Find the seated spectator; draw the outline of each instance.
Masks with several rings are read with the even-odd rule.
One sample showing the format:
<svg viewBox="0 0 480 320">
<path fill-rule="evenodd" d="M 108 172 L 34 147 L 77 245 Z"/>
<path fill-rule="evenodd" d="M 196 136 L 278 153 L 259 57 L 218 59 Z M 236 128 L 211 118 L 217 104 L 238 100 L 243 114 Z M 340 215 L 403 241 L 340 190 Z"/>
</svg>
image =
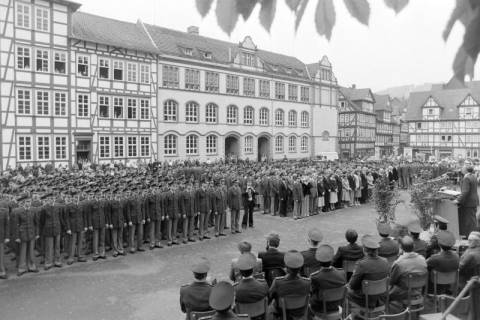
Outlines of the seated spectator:
<svg viewBox="0 0 480 320">
<path fill-rule="evenodd" d="M 245 253 L 240 256 L 238 260 L 237 266 L 240 271 L 241 276 L 241 280 L 234 284 L 235 300 L 236 304 L 246 304 L 255 303 L 263 299 L 268 296 L 269 289 L 266 282 L 263 280 L 258 280 L 253 277 L 253 272 L 257 262 L 255 257 L 249 253 Z M 259 318 L 263 319 L 263 315 Z"/>
<path fill-rule="evenodd" d="M 407 299 L 408 283 L 407 276 L 412 273 L 420 275 L 423 274 L 427 277 L 427 264 L 425 258 L 421 255 L 414 251 L 414 241 L 410 236 L 405 236 L 400 241 L 403 254 L 393 263 L 390 278 L 390 284 L 391 288 L 390 293 L 390 301 L 399 301 Z M 412 298 L 416 295 L 421 295 L 422 291 L 412 291 Z"/>
<path fill-rule="evenodd" d="M 412 239 L 413 239 L 414 247 L 413 251 L 421 255 L 425 258 L 426 257 L 427 249 L 427 243 L 424 241 L 420 239 L 420 233 L 423 231 L 419 223 L 413 223 L 408 226 L 408 230 L 410 234 Z"/>
<path fill-rule="evenodd" d="M 182 312 L 186 313 L 186 319 L 190 320 L 190 312 L 195 311 L 206 311 L 211 310 L 208 299 L 212 289 L 212 285 L 207 282 L 207 275 L 210 268 L 210 262 L 205 258 L 203 258 L 192 266 L 192 270 L 195 280 L 190 284 L 182 286 L 180 290 L 180 304 Z"/>
<path fill-rule="evenodd" d="M 389 266 L 386 260 L 378 256 L 379 243 L 372 235 L 366 235 L 362 237 L 362 242 L 365 258 L 357 261 L 356 266 L 348 285 L 349 288 L 347 293 L 349 301 L 356 305 L 363 307 L 365 306 L 365 297 L 362 291 L 362 282 L 365 280 L 372 280 L 374 281 L 384 279 L 389 275 Z M 385 303 L 386 295 L 380 295 L 378 296 L 369 296 L 369 307 L 372 308 L 383 305 Z"/>
<path fill-rule="evenodd" d="M 439 272 L 447 273 L 452 272 L 456 272 L 459 267 L 459 257 L 456 252 L 451 250 L 455 243 L 455 237 L 451 232 L 447 231 L 441 231 L 436 234 L 437 242 L 441 249 L 440 253 L 435 254 L 427 259 L 427 267 L 429 271 L 433 270 Z M 442 294 L 449 294 L 453 293 L 449 289 L 449 285 L 437 285 L 437 293 Z M 431 277 L 429 288 L 433 290 L 434 286 Z"/>
<path fill-rule="evenodd" d="M 320 265 L 320 270 L 313 273 L 311 275 L 310 309 L 315 314 L 329 312 L 333 312 L 337 310 L 341 302 L 329 302 L 326 304 L 327 310 L 323 310 L 323 302 L 321 299 L 323 290 L 338 288 L 345 285 L 345 276 L 344 272 L 333 267 L 331 264 L 334 254 L 334 248 L 327 244 L 322 244 L 316 251 L 316 259 Z"/>
<path fill-rule="evenodd" d="M 447 231 L 448 225 L 448 220 L 447 220 L 440 216 L 436 215 L 432 218 L 434 219 L 434 224 L 435 232 L 432 236 L 428 244 L 427 245 L 426 253 L 427 253 L 426 257 L 428 258 L 433 255 L 440 252 L 441 249 L 438 243 L 437 234 L 442 231 Z"/>
<path fill-rule="evenodd" d="M 311 273 L 319 270 L 321 266 L 320 262 L 316 258 L 316 252 L 318 247 L 320 243 L 323 239 L 323 235 L 321 231 L 317 228 L 313 228 L 308 231 L 308 237 L 307 242 L 308 240 L 309 249 L 301 252 L 304 259 L 304 264 L 302 270 L 302 276 L 309 277 Z"/>
<path fill-rule="evenodd" d="M 269 291 L 269 299 L 272 303 L 269 308 L 269 314 L 278 317 L 281 313 L 281 308 L 279 303 L 279 299 L 286 296 L 307 296 L 310 292 L 310 279 L 304 278 L 299 275 L 304 262 L 303 257 L 300 252 L 293 250 L 287 252 L 284 257 L 284 263 L 287 269 L 287 274 L 282 277 L 278 277 L 274 279 Z M 287 318 L 298 317 L 302 317 L 304 314 L 305 308 L 295 309 L 287 310 Z"/>
<path fill-rule="evenodd" d="M 393 240 L 390 236 L 392 230 L 389 224 L 385 223 L 379 223 L 377 227 L 381 239 L 379 243 L 380 246 L 378 250 L 378 255 L 381 257 L 388 259 L 388 258 L 397 257 L 399 253 L 399 245 L 397 241 Z"/>
<path fill-rule="evenodd" d="M 239 258 L 234 258 L 231 263 L 230 278 L 232 282 L 236 282 L 240 280 L 241 278 L 240 272 L 237 265 L 238 261 Z M 249 254 L 253 256 L 255 258 L 253 254 L 251 252 L 252 246 L 249 242 L 245 241 L 243 241 L 238 244 L 238 248 L 240 252 L 241 255 L 245 254 Z M 262 273 L 262 260 L 260 259 L 256 259 L 256 264 L 254 268 L 253 273 L 255 275 L 261 273 Z"/>
<path fill-rule="evenodd" d="M 266 251 L 258 253 L 258 258 L 262 260 L 262 267 L 265 274 L 265 279 L 269 287 L 273 281 L 274 277 L 285 275 L 284 266 L 285 268 L 284 259 L 285 253 L 279 251 L 278 249 L 280 242 L 280 238 L 278 234 L 274 233 L 270 233 L 267 237 L 267 242 Z"/>
<path fill-rule="evenodd" d="M 480 232 L 474 231 L 470 233 L 468 238 L 469 246 L 460 259 L 459 265 L 460 281 L 461 286 L 463 287 L 469 279 L 474 276 L 479 275 L 480 267 Z"/>
<path fill-rule="evenodd" d="M 246 318 L 237 316 L 232 310 L 232 306 L 234 301 L 234 291 L 233 286 L 229 283 L 225 281 L 221 281 L 214 286 L 209 296 L 209 301 L 210 305 L 216 312 L 211 318 L 211 320 L 227 320 L 248 319 L 249 317 Z"/>
<path fill-rule="evenodd" d="M 361 246 L 359 246 L 356 242 L 358 238 L 358 233 L 352 229 L 348 229 L 345 234 L 345 237 L 349 245 L 339 247 L 333 259 L 333 265 L 337 268 L 343 268 L 343 263 L 345 260 L 350 261 L 356 261 L 362 259 L 364 256 L 364 252 Z M 351 272 L 347 272 L 347 281 L 351 276 Z"/>
</svg>

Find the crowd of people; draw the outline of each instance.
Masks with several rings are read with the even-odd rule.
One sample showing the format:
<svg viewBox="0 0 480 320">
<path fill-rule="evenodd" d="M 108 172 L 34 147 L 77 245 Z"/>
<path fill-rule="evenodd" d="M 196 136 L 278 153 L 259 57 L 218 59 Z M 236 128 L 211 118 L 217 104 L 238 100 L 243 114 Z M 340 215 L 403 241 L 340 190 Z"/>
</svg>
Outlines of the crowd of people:
<svg viewBox="0 0 480 320">
<path fill-rule="evenodd" d="M 113 257 L 135 252 L 198 241 L 242 232 L 242 227 L 254 227 L 253 212 L 257 207 L 262 213 L 283 216 L 292 215 L 296 219 L 353 205 L 365 203 L 376 180 L 383 177 L 399 187 L 408 188 L 420 170 L 429 169 L 434 175 L 439 175 L 449 169 L 441 166 L 418 163 L 353 163 L 303 161 L 251 162 L 245 161 L 221 162 L 214 163 L 180 162 L 171 164 L 154 163 L 131 167 L 126 167 L 119 164 L 101 165 L 91 164 L 73 169 L 29 166 L 4 171 L 0 179 L 0 242 L 6 245 L 0 245 L 0 278 L 7 278 L 4 261 L 6 255 L 13 255 L 16 261 L 17 275 L 20 276 L 27 272 L 38 272 L 38 259 L 46 270 L 55 267 L 62 267 L 63 263 L 85 262 L 87 255 L 92 254 L 92 260 L 105 259 L 110 249 Z M 246 211 L 241 222 L 240 210 Z M 227 226 L 227 214 L 231 223 Z"/>
<path fill-rule="evenodd" d="M 428 243 L 418 238 L 421 231 L 420 225 L 416 222 L 408 226 L 409 234 L 395 239 L 391 237 L 391 225 L 383 223 L 378 225 L 378 235 L 363 234 L 358 245 L 358 233 L 353 229 L 348 229 L 345 234 L 346 245 L 338 247 L 336 251 L 330 244 L 324 243 L 322 231 L 317 228 L 312 228 L 307 232 L 308 248 L 303 251 L 291 250 L 284 252 L 280 249 L 280 235 L 271 232 L 266 238 L 266 251 L 260 252 L 256 255 L 251 252 L 252 247 L 250 243 L 244 241 L 239 244 L 240 255 L 232 261 L 230 268 L 230 282 L 226 281 L 216 282 L 207 280 L 210 266 L 208 259 L 203 258 L 191 267 L 195 281 L 180 288 L 180 308 L 190 320 L 193 313 L 212 314 L 211 319 L 241 319 L 246 306 L 267 301 L 269 305 L 262 314 L 257 314 L 250 319 L 264 319 L 266 311 L 268 319 L 282 319 L 282 300 L 292 297 L 309 299 L 307 309 L 302 303 L 285 311 L 288 319 L 323 319 L 325 314 L 340 312 L 344 302 L 344 296 L 340 293 L 338 300 L 325 302 L 326 298 L 323 292 L 333 292 L 337 289 L 346 293 L 348 308 L 354 319 L 362 313 L 362 308 L 367 307 L 383 314 L 388 309 L 392 310 L 404 308 L 406 299 L 413 301 L 424 295 L 425 286 L 417 287 L 409 291 L 409 280 L 412 275 L 428 284 L 430 294 L 435 287 L 438 294 L 456 295 L 458 290 L 473 276 L 478 274 L 480 262 L 480 232 L 474 231 L 468 237 L 469 247 L 461 257 L 454 251 L 455 237 L 448 229 L 448 221 L 438 215 L 435 219 L 435 233 Z M 433 285 L 434 277 L 428 275 L 434 272 L 453 273 L 458 271 L 460 276 L 460 288 L 455 285 Z M 366 298 L 362 284 L 363 280 L 378 281 L 385 280 L 387 291 Z M 388 302 L 390 308 L 384 308 Z"/>
</svg>

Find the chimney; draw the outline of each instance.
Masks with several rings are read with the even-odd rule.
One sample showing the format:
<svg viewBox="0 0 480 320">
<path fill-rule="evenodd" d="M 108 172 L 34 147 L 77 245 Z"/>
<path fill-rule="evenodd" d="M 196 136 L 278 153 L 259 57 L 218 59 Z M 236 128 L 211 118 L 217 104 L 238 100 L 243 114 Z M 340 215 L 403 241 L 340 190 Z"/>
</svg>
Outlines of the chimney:
<svg viewBox="0 0 480 320">
<path fill-rule="evenodd" d="M 356 84 L 352 84 L 351 88 L 354 89 L 356 89 Z"/>
<path fill-rule="evenodd" d="M 189 26 L 187 29 L 187 33 L 190 34 L 199 35 L 199 27 L 197 26 Z"/>
</svg>

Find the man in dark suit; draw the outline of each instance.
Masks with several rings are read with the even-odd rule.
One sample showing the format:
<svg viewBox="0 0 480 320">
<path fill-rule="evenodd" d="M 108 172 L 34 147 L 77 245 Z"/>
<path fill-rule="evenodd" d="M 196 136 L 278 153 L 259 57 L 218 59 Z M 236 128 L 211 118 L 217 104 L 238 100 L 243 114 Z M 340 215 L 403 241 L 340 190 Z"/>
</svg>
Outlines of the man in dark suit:
<svg viewBox="0 0 480 320">
<path fill-rule="evenodd" d="M 257 263 L 256 258 L 251 254 L 247 253 L 241 255 L 238 260 L 237 266 L 240 271 L 242 279 L 234 285 L 235 297 L 235 302 L 238 304 L 244 304 L 255 303 L 263 299 L 268 296 L 268 291 L 269 289 L 267 283 L 263 280 L 258 280 L 253 277 L 253 271 Z"/>
<path fill-rule="evenodd" d="M 287 296 L 306 296 L 310 293 L 311 283 L 310 279 L 304 278 L 299 275 L 301 269 L 303 265 L 303 256 L 297 251 L 290 251 L 285 254 L 284 259 L 285 266 L 287 267 L 287 274 L 284 276 L 275 278 L 270 288 L 269 293 L 270 300 L 272 303 L 269 308 L 269 313 L 275 315 L 279 315 L 281 312 L 279 301 L 280 298 Z M 302 317 L 305 312 L 305 307 L 287 310 L 287 318 L 296 317 Z"/>
<path fill-rule="evenodd" d="M 380 246 L 378 250 L 378 256 L 388 259 L 392 259 L 397 257 L 399 253 L 399 246 L 398 242 L 394 240 L 390 237 L 391 229 L 390 225 L 387 223 L 379 223 L 377 227 L 381 239 L 379 243 Z"/>
<path fill-rule="evenodd" d="M 285 253 L 279 251 L 278 249 L 280 242 L 280 238 L 278 234 L 274 233 L 270 233 L 267 237 L 267 244 L 266 251 L 258 253 L 258 258 L 262 260 L 263 271 L 265 274 L 265 279 L 268 285 L 270 286 L 274 278 L 278 276 L 283 276 L 285 273 L 284 268 L 285 266 L 284 261 L 284 257 Z"/>
<path fill-rule="evenodd" d="M 356 261 L 362 259 L 364 256 L 364 252 L 363 248 L 356 243 L 358 237 L 358 233 L 352 229 L 348 229 L 345 234 L 345 237 L 349 245 L 339 247 L 333 259 L 333 265 L 337 268 L 343 268 L 344 261 Z M 350 279 L 351 272 L 347 272 L 347 280 Z"/>
<path fill-rule="evenodd" d="M 355 269 L 348 285 L 349 287 L 348 293 L 349 301 L 360 306 L 365 306 L 365 297 L 362 291 L 362 281 L 367 280 L 380 280 L 386 278 L 389 273 L 389 266 L 386 260 L 378 256 L 378 252 L 379 244 L 373 236 L 369 235 L 364 235 L 362 238 L 362 243 L 365 254 L 365 258 L 359 261 L 357 261 Z M 374 307 L 383 304 L 384 295 L 374 296 L 369 297 L 369 307 L 373 308 Z"/>
<path fill-rule="evenodd" d="M 477 180 L 474 174 L 474 168 L 469 163 L 463 167 L 462 172 L 464 175 L 461 186 L 461 194 L 458 199 L 454 202 L 458 204 L 459 226 L 459 232 L 461 236 L 467 237 L 471 232 L 476 230 L 477 226 L 476 214 L 477 208 L 479 204 L 479 200 L 477 192 Z"/>
<path fill-rule="evenodd" d="M 334 248 L 327 244 L 323 244 L 318 247 L 315 258 L 320 263 L 320 269 L 310 275 L 311 281 L 310 304 L 311 310 L 314 314 L 319 313 L 332 312 L 337 311 L 342 302 L 340 301 L 327 302 L 326 306 L 328 310 L 323 310 L 322 292 L 325 290 L 341 287 L 345 285 L 345 276 L 344 272 L 333 267 L 331 264 L 334 254 Z"/>
<path fill-rule="evenodd" d="M 286 217 L 287 213 L 287 208 L 289 193 L 289 189 L 287 184 L 287 180 L 284 176 L 279 183 L 279 215 L 282 217 Z"/>
<path fill-rule="evenodd" d="M 227 205 L 230 210 L 231 214 L 231 230 L 232 234 L 235 233 L 241 233 L 239 225 L 240 212 L 241 206 L 241 199 L 242 193 L 237 180 L 235 180 L 232 186 L 228 189 L 227 198 Z"/>
<path fill-rule="evenodd" d="M 316 255 L 317 249 L 320 243 L 323 239 L 323 235 L 321 231 L 317 228 L 313 228 L 308 231 L 308 239 L 309 249 L 301 252 L 304 259 L 304 263 L 301 274 L 305 277 L 309 277 L 311 273 L 318 271 L 321 267 L 321 263 L 316 259 Z"/>
<path fill-rule="evenodd" d="M 209 303 L 209 297 L 213 286 L 207 282 L 207 275 L 210 268 L 210 264 L 208 260 L 203 258 L 191 267 L 195 280 L 190 284 L 182 286 L 180 290 L 180 305 L 182 312 L 186 313 L 186 319 L 190 320 L 190 312 L 195 311 L 206 311 L 211 310 Z"/>
</svg>

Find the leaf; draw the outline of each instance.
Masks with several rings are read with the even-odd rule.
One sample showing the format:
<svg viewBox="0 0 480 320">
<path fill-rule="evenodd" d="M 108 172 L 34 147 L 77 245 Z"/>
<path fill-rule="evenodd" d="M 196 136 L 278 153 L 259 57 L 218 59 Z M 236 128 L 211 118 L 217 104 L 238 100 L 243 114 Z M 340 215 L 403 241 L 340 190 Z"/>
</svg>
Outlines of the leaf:
<svg viewBox="0 0 480 320">
<path fill-rule="evenodd" d="M 409 2 L 409 0 L 384 0 L 386 6 L 394 10 L 396 14 L 400 13 L 407 5 Z"/>
<path fill-rule="evenodd" d="M 295 30 L 296 32 L 302 19 L 306 8 L 309 0 L 301 0 L 301 3 L 299 8 L 297 12 L 296 13 L 295 26 Z"/>
<path fill-rule="evenodd" d="M 345 5 L 347 8 L 350 14 L 355 18 L 361 23 L 368 26 L 370 14 L 370 6 L 367 0 L 344 0 Z"/>
<path fill-rule="evenodd" d="M 250 16 L 252 12 L 258 1 L 259 0 L 237 0 L 237 10 L 242 16 L 244 20 L 247 20 Z M 222 0 L 218 0 L 220 1 Z"/>
<path fill-rule="evenodd" d="M 236 0 L 217 0 L 216 10 L 217 22 L 220 27 L 221 27 L 223 31 L 230 35 L 234 28 L 238 20 L 238 13 L 236 4 Z"/>
<path fill-rule="evenodd" d="M 261 7 L 259 15 L 260 22 L 263 27 L 269 32 L 275 16 L 276 8 L 276 0 L 261 0 Z"/>
<path fill-rule="evenodd" d="M 197 10 L 203 18 L 204 17 L 209 13 L 213 0 L 196 0 L 196 4 Z"/>
<path fill-rule="evenodd" d="M 456 5 L 447 24 L 443 33 L 443 38 L 446 42 L 454 25 L 459 19 L 466 28 L 474 17 L 474 12 L 469 1 L 470 0 L 457 0 Z"/>
<path fill-rule="evenodd" d="M 285 1 L 287 5 L 292 11 L 296 11 L 298 6 L 299 5 L 301 0 L 285 0 Z"/>
<path fill-rule="evenodd" d="M 463 47 L 469 59 L 466 60 L 465 73 L 473 77 L 473 68 L 478 56 L 480 52 L 480 11 L 477 7 L 476 11 L 476 15 L 474 19 L 469 23 L 465 31 L 463 43 Z"/>
<path fill-rule="evenodd" d="M 315 22 L 317 31 L 320 35 L 324 35 L 329 40 L 331 39 L 332 31 L 336 21 L 336 15 L 333 0 L 318 0 L 317 6 L 315 14 Z"/>
</svg>

